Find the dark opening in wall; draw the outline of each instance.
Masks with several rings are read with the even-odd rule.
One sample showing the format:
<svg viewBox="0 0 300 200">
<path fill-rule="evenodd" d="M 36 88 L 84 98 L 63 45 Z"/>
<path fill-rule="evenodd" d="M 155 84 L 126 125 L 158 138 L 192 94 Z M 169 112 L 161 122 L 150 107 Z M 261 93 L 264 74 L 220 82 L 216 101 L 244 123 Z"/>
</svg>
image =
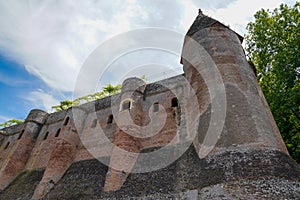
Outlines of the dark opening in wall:
<svg viewBox="0 0 300 200">
<path fill-rule="evenodd" d="M 5 149 L 7 149 L 10 144 L 10 142 L 7 142 L 4 148 Z"/>
<path fill-rule="evenodd" d="M 158 102 L 157 102 L 153 104 L 153 112 L 158 112 L 159 110 L 159 106 Z"/>
<path fill-rule="evenodd" d="M 122 106 L 122 110 L 129 110 L 131 105 L 131 102 L 129 101 L 125 101 L 127 102 L 123 102 Z"/>
<path fill-rule="evenodd" d="M 107 124 L 111 124 L 113 121 L 113 115 L 109 115 L 107 122 Z"/>
<path fill-rule="evenodd" d="M 18 140 L 21 139 L 23 134 L 24 134 L 24 130 L 22 130 L 18 137 Z"/>
<path fill-rule="evenodd" d="M 69 117 L 68 116 L 65 120 L 64 125 L 66 126 L 67 125 L 69 121 Z"/>
<path fill-rule="evenodd" d="M 97 124 L 97 119 L 94 119 L 92 123 L 91 128 L 95 128 Z"/>
<path fill-rule="evenodd" d="M 59 128 L 56 133 L 55 136 L 56 137 L 58 137 L 60 133 L 61 129 Z"/>
<path fill-rule="evenodd" d="M 172 108 L 173 107 L 178 107 L 178 99 L 177 98 L 173 98 L 171 101 Z"/>
<path fill-rule="evenodd" d="M 46 132 L 45 136 L 44 136 L 43 140 L 46 140 L 49 134 L 49 132 Z"/>
</svg>

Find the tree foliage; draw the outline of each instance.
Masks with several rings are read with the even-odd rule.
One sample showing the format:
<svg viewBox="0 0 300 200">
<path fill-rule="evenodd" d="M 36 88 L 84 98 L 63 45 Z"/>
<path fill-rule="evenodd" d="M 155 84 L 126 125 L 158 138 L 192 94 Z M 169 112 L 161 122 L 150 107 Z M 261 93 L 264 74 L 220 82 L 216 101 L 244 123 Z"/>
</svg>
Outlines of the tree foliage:
<svg viewBox="0 0 300 200">
<path fill-rule="evenodd" d="M 20 124 L 24 121 L 23 120 L 15 119 L 10 119 L 6 121 L 5 122 L 0 124 L 0 127 L 4 127 L 2 128 L 8 127 L 14 125 Z"/>
<path fill-rule="evenodd" d="M 59 104 L 59 105 L 52 106 L 53 109 L 55 109 L 55 111 L 60 111 L 65 110 L 73 106 L 79 105 L 79 102 L 75 101 L 67 100 L 63 100 L 65 101 L 61 101 Z"/>
<path fill-rule="evenodd" d="M 62 101 L 57 105 L 51 107 L 56 111 L 54 112 L 65 110 L 73 106 L 76 106 L 82 104 L 80 103 L 84 103 L 96 100 L 119 93 L 120 93 L 122 85 L 120 84 L 114 86 L 110 84 L 107 84 L 106 86 L 102 88 L 102 91 L 92 94 L 87 95 L 76 99 L 72 101 L 70 100 L 66 100 Z M 143 74 L 140 78 L 146 82 L 147 82 L 147 77 L 144 75 Z"/>
<path fill-rule="evenodd" d="M 81 104 L 82 103 L 88 102 L 96 100 L 109 96 L 119 93 L 121 90 L 121 84 L 114 86 L 110 84 L 109 84 L 105 86 L 101 92 L 99 92 L 92 94 L 87 95 L 76 99 L 72 101 L 70 100 L 64 100 L 62 101 L 57 105 L 52 106 L 52 107 L 56 112 L 59 111 L 65 110 L 73 106 L 76 106 Z M 25 120 L 12 119 L 10 119 L 5 122 L 1 124 L 0 123 L 0 127 L 4 127 L 3 128 L 18 124 L 22 123 Z M 0 134 L 4 135 L 6 134 L 2 131 L 0 131 Z"/>
<path fill-rule="evenodd" d="M 3 128 L 11 126 L 20 124 L 24 122 L 24 120 L 14 119 L 15 118 L 11 119 L 10 119 L 6 121 L 5 122 L 0 124 L 0 128 Z M 5 136 L 10 136 L 14 134 L 9 134 L 4 130 L 0 130 L 0 135 Z"/>
<path fill-rule="evenodd" d="M 298 1 L 294 6 L 290 7 L 284 4 L 272 11 L 262 9 L 255 14 L 255 21 L 249 23 L 247 27 L 248 33 L 246 36 L 246 50 L 257 69 L 259 82 L 266 98 L 288 149 L 292 157 L 300 163 L 300 13 L 300 4 Z"/>
<path fill-rule="evenodd" d="M 64 100 L 62 101 L 57 105 L 52 106 L 52 107 L 55 111 L 56 112 L 60 111 L 65 110 L 73 106 L 76 106 L 81 104 L 84 103 L 96 100 L 119 93 L 121 90 L 122 85 L 120 84 L 114 86 L 110 84 L 107 84 L 106 86 L 102 88 L 102 91 L 92 94 L 87 95 L 82 97 L 80 97 L 72 101 L 70 100 Z M 0 123 L 0 127 L 8 127 L 13 125 L 22 123 L 25 120 L 11 119 L 7 121 L 1 124 Z M 147 80 L 146 76 L 144 74 L 140 79 Z M 6 133 L 5 134 L 3 130 L 0 130 L 0 134 L 5 135 Z"/>
<path fill-rule="evenodd" d="M 82 104 L 80 103 L 84 103 L 96 100 L 109 96 L 119 93 L 121 90 L 121 84 L 119 84 L 115 86 L 109 84 L 105 86 L 101 92 L 99 92 L 92 94 L 87 95 L 76 99 L 72 101 L 70 100 L 66 100 L 62 101 L 57 105 L 51 107 L 57 112 L 58 111 L 60 111 L 65 110 L 73 106 L 76 106 Z"/>
</svg>

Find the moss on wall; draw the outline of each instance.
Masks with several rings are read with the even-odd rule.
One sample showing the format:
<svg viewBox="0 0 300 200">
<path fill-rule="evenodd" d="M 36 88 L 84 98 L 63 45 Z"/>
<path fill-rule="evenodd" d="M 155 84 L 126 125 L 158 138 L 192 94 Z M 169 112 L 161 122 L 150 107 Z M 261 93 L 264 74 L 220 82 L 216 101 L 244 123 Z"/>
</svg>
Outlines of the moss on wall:
<svg viewBox="0 0 300 200">
<path fill-rule="evenodd" d="M 96 159 L 87 160 L 78 162 L 72 164 L 62 178 L 54 187 L 54 188 L 44 199 L 86 199 L 92 199 L 97 196 L 99 196 L 103 188 L 106 174 L 108 168 Z"/>
<path fill-rule="evenodd" d="M 0 199 L 12 200 L 16 199 L 23 200 L 31 199 L 35 189 L 39 182 L 42 178 L 44 171 L 45 170 L 33 170 L 31 171 L 26 171 L 22 173 L 4 190 L 0 192 Z"/>
</svg>

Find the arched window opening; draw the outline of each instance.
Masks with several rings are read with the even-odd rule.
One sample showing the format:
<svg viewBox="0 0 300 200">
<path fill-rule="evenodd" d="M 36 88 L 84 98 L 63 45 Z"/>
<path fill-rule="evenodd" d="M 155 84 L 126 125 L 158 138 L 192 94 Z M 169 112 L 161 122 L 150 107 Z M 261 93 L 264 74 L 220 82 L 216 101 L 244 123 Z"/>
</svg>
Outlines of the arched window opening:
<svg viewBox="0 0 300 200">
<path fill-rule="evenodd" d="M 172 108 L 173 107 L 178 107 L 178 99 L 177 98 L 173 98 L 171 101 Z"/>
<path fill-rule="evenodd" d="M 131 108 L 131 100 L 129 99 L 124 100 L 121 104 L 121 110 L 120 108 L 121 111 L 126 110 L 130 110 Z"/>
<path fill-rule="evenodd" d="M 56 137 L 58 137 L 60 133 L 61 129 L 59 128 L 56 133 L 55 136 Z"/>
<path fill-rule="evenodd" d="M 158 112 L 159 110 L 159 106 L 158 102 L 157 102 L 153 104 L 153 112 Z"/>
<path fill-rule="evenodd" d="M 69 121 L 69 117 L 68 116 L 65 120 L 64 125 L 65 127 L 67 125 Z"/>
<path fill-rule="evenodd" d="M 45 136 L 44 136 L 43 140 L 46 140 L 49 134 L 49 132 L 46 132 Z"/>
<path fill-rule="evenodd" d="M 91 128 L 95 128 L 97 124 L 97 119 L 94 119 L 92 123 Z"/>
<path fill-rule="evenodd" d="M 10 144 L 10 142 L 7 142 L 4 149 L 7 149 Z"/>
<path fill-rule="evenodd" d="M 122 106 L 122 110 L 129 110 L 131 105 L 131 104 L 130 100 L 129 102 L 124 102 Z"/>
<path fill-rule="evenodd" d="M 109 115 L 107 122 L 107 124 L 112 124 L 113 120 L 113 115 Z"/>
<path fill-rule="evenodd" d="M 24 134 L 24 130 L 22 130 L 18 137 L 18 140 L 21 139 L 23 134 Z"/>
</svg>

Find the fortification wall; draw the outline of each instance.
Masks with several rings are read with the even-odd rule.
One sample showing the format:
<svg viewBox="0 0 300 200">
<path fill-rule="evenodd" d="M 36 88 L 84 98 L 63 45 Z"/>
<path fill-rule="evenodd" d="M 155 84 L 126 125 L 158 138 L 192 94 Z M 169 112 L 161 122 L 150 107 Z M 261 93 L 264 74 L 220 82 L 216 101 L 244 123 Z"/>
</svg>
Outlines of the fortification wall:
<svg viewBox="0 0 300 200">
<path fill-rule="evenodd" d="M 24 162 L 25 166 L 18 171 L 15 171 L 13 176 L 3 185 L 3 189 L 20 173 L 25 170 L 45 170 L 43 177 L 35 192 L 35 196 L 43 196 L 46 192 L 45 186 L 50 180 L 56 182 L 60 179 L 71 164 L 80 161 L 103 157 L 110 157 L 112 150 L 111 142 L 114 142 L 118 126 L 114 118 L 119 111 L 113 111 L 112 107 L 120 108 L 121 104 L 120 99 L 122 93 L 114 96 L 114 101 L 109 97 L 92 102 L 87 103 L 78 107 L 86 112 L 80 124 L 74 122 L 72 109 L 62 111 L 49 114 L 43 119 L 38 115 L 31 113 L 23 124 L 3 129 L 8 133 L 13 135 L 1 139 L 0 157 L 2 172 L 11 160 L 11 154 L 16 153 L 16 148 L 32 143 L 30 151 L 26 151 L 27 156 Z M 166 120 L 162 127 L 149 126 L 145 134 L 150 134 L 154 136 L 143 138 L 139 140 L 141 150 L 144 149 L 163 146 L 167 144 L 176 137 L 178 127 L 180 123 L 180 106 L 174 91 L 180 94 L 182 89 L 178 85 L 183 76 L 181 75 L 175 77 L 147 85 L 141 99 L 138 101 L 141 105 L 141 120 L 140 126 L 147 126 L 151 121 L 148 113 L 152 112 L 155 119 L 161 116 Z M 32 141 L 21 139 L 26 133 L 26 127 L 30 129 L 28 122 L 32 123 L 38 119 L 39 129 L 30 130 L 34 136 Z M 103 142 L 102 138 L 105 134 L 109 141 Z M 176 99 L 176 105 L 171 104 Z M 21 157 L 23 153 L 18 151 Z M 99 134 L 101 130 L 104 135 Z"/>
<path fill-rule="evenodd" d="M 24 122 L 23 124 L 11 126 L 3 129 L 7 134 L 12 135 L 8 137 L 6 136 L 2 136 L 1 134 L 0 145 L 0 170 L 5 163 L 5 159 L 11 154 L 10 152 L 16 147 L 14 147 L 22 136 L 23 136 L 24 132 L 24 124 L 25 126 Z"/>
<path fill-rule="evenodd" d="M 38 136 L 31 154 L 26 167 L 28 170 L 37 169 L 42 169 L 46 168 L 47 165 L 56 142 L 56 141 L 61 133 L 61 130 L 63 125 L 63 121 L 67 113 L 67 111 L 60 111 L 62 112 L 58 112 L 50 114 L 42 128 Z"/>
<path fill-rule="evenodd" d="M 25 169 L 26 164 L 29 158 L 41 128 L 48 116 L 46 112 L 39 110 L 32 110 L 28 115 L 23 125 L 22 129 L 20 129 L 20 126 L 16 126 L 7 129 L 7 134 L 14 134 L 6 138 L 8 139 L 4 141 L 6 146 L 2 146 L 1 156 L 2 160 L 3 158 L 0 170 L 0 189 L 4 189 L 21 171 Z"/>
</svg>

